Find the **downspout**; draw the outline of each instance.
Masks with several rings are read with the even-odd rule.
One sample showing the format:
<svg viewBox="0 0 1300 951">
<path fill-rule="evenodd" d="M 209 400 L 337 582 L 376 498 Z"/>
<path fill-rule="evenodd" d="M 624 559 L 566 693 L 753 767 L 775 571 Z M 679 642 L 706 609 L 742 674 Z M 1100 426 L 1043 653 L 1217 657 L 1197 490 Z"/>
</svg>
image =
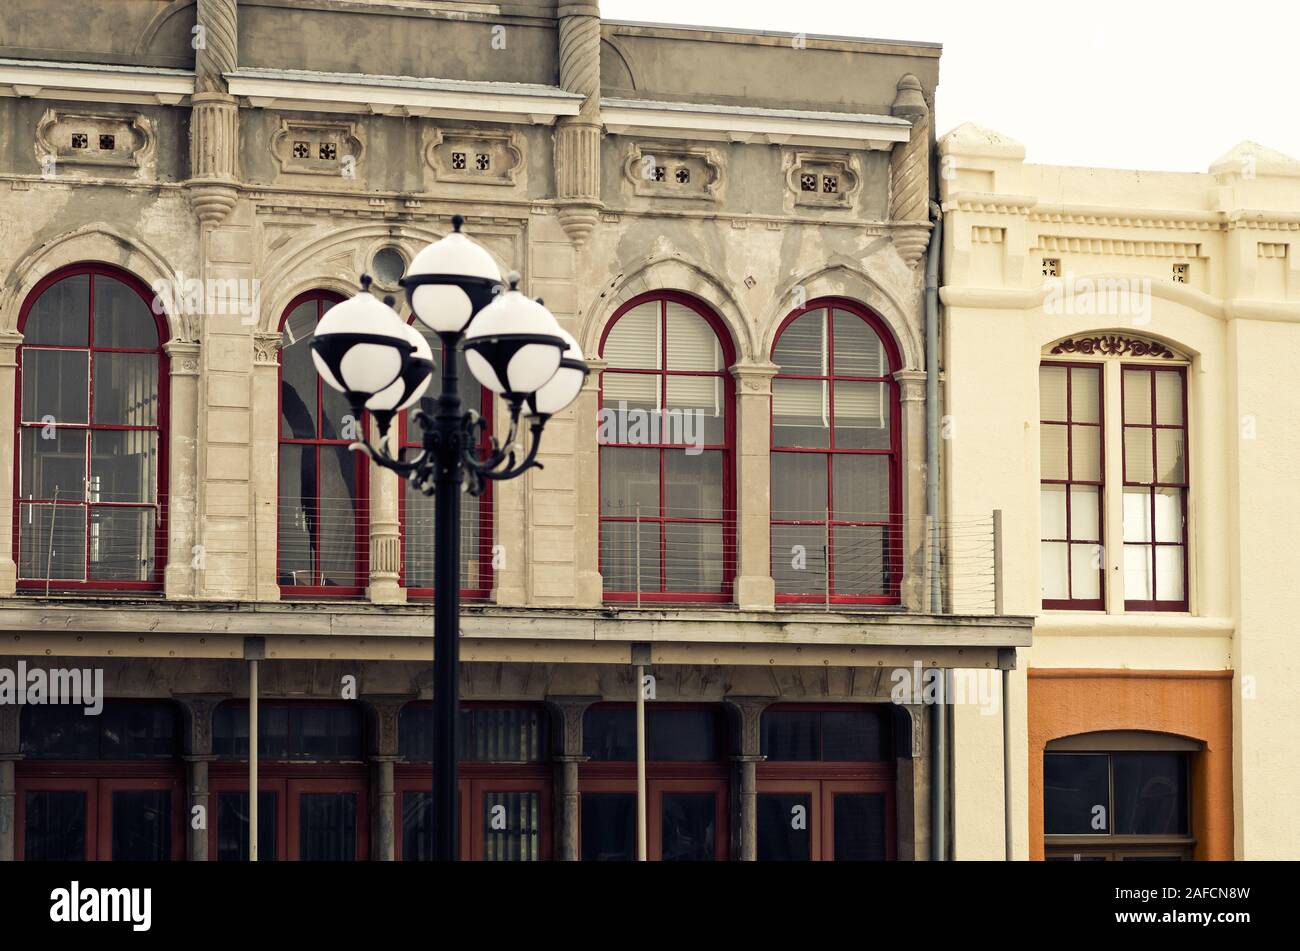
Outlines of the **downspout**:
<svg viewBox="0 0 1300 951">
<path fill-rule="evenodd" d="M 938 316 L 939 262 L 942 240 L 942 213 L 938 203 L 931 201 L 930 208 L 933 225 L 927 250 L 925 290 L 926 431 L 926 486 L 925 505 L 926 527 L 929 537 L 930 613 L 938 615 L 942 610 L 942 593 L 940 583 L 940 558 L 938 521 L 939 507 L 939 448 L 940 426 L 939 401 Z M 948 676 L 946 670 L 940 672 L 944 688 L 939 701 L 931 705 L 931 774 L 930 803 L 931 861 L 943 861 L 946 857 L 945 825 L 947 792 L 947 736 L 946 705 Z"/>
</svg>

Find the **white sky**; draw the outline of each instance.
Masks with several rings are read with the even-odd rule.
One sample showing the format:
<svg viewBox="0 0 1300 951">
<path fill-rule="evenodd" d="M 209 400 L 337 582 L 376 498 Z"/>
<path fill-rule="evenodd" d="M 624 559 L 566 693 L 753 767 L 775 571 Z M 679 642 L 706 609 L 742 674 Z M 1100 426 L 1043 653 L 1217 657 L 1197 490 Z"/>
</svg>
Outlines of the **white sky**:
<svg viewBox="0 0 1300 951">
<path fill-rule="evenodd" d="M 1011 136 L 1026 146 L 1028 162 L 1177 171 L 1206 171 L 1212 161 L 1244 139 L 1300 158 L 1300 3 L 1295 0 L 1238 0 L 1234 3 L 1156 0 L 1036 0 L 599 0 L 603 18 L 610 19 L 923 41 L 943 43 L 935 126 L 940 135 L 967 120 Z"/>
</svg>

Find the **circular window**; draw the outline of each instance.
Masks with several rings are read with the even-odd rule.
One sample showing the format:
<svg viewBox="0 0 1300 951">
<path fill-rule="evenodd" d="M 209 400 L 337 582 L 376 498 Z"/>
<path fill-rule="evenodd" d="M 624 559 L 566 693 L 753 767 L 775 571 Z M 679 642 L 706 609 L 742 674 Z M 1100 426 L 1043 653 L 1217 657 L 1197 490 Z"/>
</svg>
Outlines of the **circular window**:
<svg viewBox="0 0 1300 951">
<path fill-rule="evenodd" d="M 394 289 L 405 272 L 406 263 L 402 255 L 396 248 L 386 247 L 379 250 L 374 256 L 372 263 L 372 275 L 377 284 Z"/>
</svg>

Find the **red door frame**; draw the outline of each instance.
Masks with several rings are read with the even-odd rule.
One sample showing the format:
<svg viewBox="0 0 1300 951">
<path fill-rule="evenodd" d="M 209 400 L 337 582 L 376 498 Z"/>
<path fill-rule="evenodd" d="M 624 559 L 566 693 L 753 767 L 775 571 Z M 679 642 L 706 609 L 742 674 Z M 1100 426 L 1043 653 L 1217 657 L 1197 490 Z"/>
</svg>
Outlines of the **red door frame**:
<svg viewBox="0 0 1300 951">
<path fill-rule="evenodd" d="M 458 787 L 460 798 L 460 855 L 464 860 L 483 861 L 485 852 L 482 799 L 485 792 L 539 792 L 540 825 L 539 856 L 541 861 L 549 861 L 553 854 L 553 794 L 554 776 L 552 767 L 546 763 L 512 764 L 461 762 L 458 772 Z M 409 792 L 432 793 L 431 765 L 427 763 L 403 763 L 396 766 L 394 780 L 395 801 L 394 814 L 395 859 L 401 861 L 403 857 L 403 796 Z"/>
<path fill-rule="evenodd" d="M 730 800 L 728 768 L 724 763 L 704 762 L 646 763 L 647 861 L 660 861 L 662 856 L 662 800 L 665 793 L 686 793 L 715 792 L 715 861 L 726 861 L 729 857 L 730 832 L 729 823 Z M 579 793 L 636 793 L 635 763 L 622 762 L 587 762 L 579 767 Z M 581 807 L 578 811 L 578 842 L 581 843 Z"/>
<path fill-rule="evenodd" d="M 55 503 L 34 499 L 34 503 L 74 505 L 85 509 L 85 579 L 80 581 L 55 579 L 18 579 L 18 589 L 159 592 L 163 586 L 163 575 L 167 561 L 167 538 L 169 446 L 170 359 L 163 345 L 171 338 L 166 318 L 154 304 L 155 296 L 143 281 L 130 272 L 105 262 L 82 262 L 58 269 L 40 280 L 25 298 L 20 309 L 17 330 L 23 333 L 31 310 L 42 294 L 53 285 L 67 278 L 89 275 L 87 327 L 88 379 L 87 421 L 85 425 L 73 424 L 70 428 L 89 433 L 96 431 L 154 431 L 158 434 L 157 469 L 155 475 L 154 572 L 149 581 L 91 581 L 89 575 L 89 521 L 92 508 L 148 508 L 148 503 L 88 503 L 83 486 L 82 498 L 76 502 Z M 94 357 L 95 352 L 154 353 L 158 362 L 158 407 L 156 425 L 152 427 L 93 423 Z M 95 279 L 97 275 L 114 279 L 136 292 L 150 309 L 158 336 L 157 349 L 95 347 L 93 333 Z M 15 444 L 13 474 L 12 551 L 17 562 L 21 550 L 19 537 L 21 496 L 23 357 L 25 345 L 19 344 L 16 353 L 14 408 Z M 33 345 L 32 349 L 82 350 L 72 346 Z M 88 476 L 91 457 L 88 443 L 85 466 Z"/>
<path fill-rule="evenodd" d="M 883 794 L 884 800 L 886 862 L 897 859 L 897 823 L 895 770 L 892 764 L 838 764 L 797 762 L 793 763 L 759 763 L 757 769 L 757 793 L 804 793 L 810 798 L 809 830 L 811 835 L 810 859 L 814 861 L 834 861 L 834 796 L 839 793 L 862 794 Z"/>
</svg>

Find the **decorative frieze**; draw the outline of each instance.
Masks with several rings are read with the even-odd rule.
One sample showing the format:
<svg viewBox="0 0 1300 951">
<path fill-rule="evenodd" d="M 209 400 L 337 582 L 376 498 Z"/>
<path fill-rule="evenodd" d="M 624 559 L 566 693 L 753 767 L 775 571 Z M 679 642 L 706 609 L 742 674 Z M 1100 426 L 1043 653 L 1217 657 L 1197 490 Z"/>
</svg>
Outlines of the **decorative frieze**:
<svg viewBox="0 0 1300 951">
<path fill-rule="evenodd" d="M 1055 355 L 1068 354 L 1114 357 L 1148 357 L 1166 359 L 1175 359 L 1177 355 L 1164 344 L 1151 339 L 1110 334 L 1096 336 L 1064 339 L 1050 348 L 1050 354 Z"/>
<path fill-rule="evenodd" d="M 720 152 L 715 149 L 703 147 L 669 146 L 658 143 L 633 143 L 628 149 L 623 168 L 625 177 L 637 196 L 646 197 L 716 202 L 720 199 L 724 172 L 724 161 Z"/>
<path fill-rule="evenodd" d="M 36 127 L 35 144 L 37 161 L 48 174 L 57 174 L 59 166 L 87 167 L 99 170 L 124 170 L 142 177 L 152 174 L 157 148 L 157 138 L 152 122 L 140 113 L 113 113 L 49 108 L 43 115 Z"/>
<path fill-rule="evenodd" d="M 1202 244 L 1193 242 L 1144 241 L 1052 235 L 1040 235 L 1034 249 L 1046 252 L 1095 254 L 1118 256 L 1153 257 L 1198 258 L 1202 256 Z"/>
<path fill-rule="evenodd" d="M 472 130 L 452 130 L 434 129 L 426 148 L 425 157 L 438 182 L 504 186 L 516 186 L 517 173 L 525 167 L 521 139 L 513 133 Z"/>
</svg>

